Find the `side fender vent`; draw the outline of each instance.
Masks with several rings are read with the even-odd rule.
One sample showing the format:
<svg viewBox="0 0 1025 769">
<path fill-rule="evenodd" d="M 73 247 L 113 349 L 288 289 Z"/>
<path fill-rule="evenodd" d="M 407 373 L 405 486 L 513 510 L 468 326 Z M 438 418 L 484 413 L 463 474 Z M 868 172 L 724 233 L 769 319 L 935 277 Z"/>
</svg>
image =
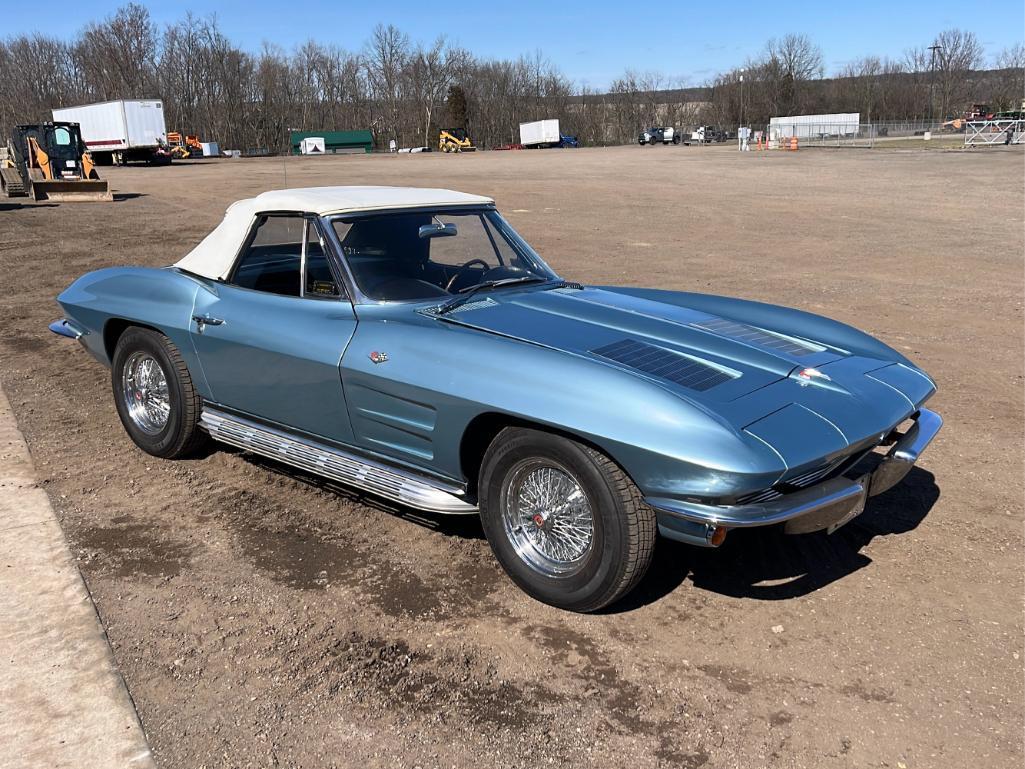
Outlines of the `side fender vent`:
<svg viewBox="0 0 1025 769">
<path fill-rule="evenodd" d="M 704 391 L 733 379 L 738 376 L 714 366 L 664 348 L 631 339 L 626 339 L 589 351 L 594 355 L 620 364 L 651 376 L 667 380 L 691 390 Z"/>
</svg>

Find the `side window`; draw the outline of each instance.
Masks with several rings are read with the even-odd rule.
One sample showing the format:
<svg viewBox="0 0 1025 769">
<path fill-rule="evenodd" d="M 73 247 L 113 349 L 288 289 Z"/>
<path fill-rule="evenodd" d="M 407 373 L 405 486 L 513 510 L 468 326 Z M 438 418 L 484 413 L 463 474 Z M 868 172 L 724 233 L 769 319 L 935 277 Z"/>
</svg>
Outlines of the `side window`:
<svg viewBox="0 0 1025 769">
<path fill-rule="evenodd" d="M 299 216 L 264 216 L 259 220 L 255 234 L 236 268 L 231 282 L 240 287 L 288 296 L 300 296 L 301 276 L 301 258 L 305 219 Z"/>
<path fill-rule="evenodd" d="M 341 293 L 330 268 L 325 250 L 324 244 L 314 223 L 310 221 L 308 230 L 306 252 L 306 267 L 304 293 L 309 297 L 339 297 Z"/>
</svg>

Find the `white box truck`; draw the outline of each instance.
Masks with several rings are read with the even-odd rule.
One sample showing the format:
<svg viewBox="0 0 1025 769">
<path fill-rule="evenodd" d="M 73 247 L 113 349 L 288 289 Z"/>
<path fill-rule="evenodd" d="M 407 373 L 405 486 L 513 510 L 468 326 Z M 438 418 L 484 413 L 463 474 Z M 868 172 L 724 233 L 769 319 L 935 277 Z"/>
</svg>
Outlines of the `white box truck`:
<svg viewBox="0 0 1025 769">
<path fill-rule="evenodd" d="M 558 119 L 549 119 L 519 124 L 520 144 L 527 148 L 560 146 L 562 139 Z"/>
<path fill-rule="evenodd" d="M 166 127 L 162 102 L 158 100 L 119 100 L 53 110 L 54 121 L 76 122 L 80 125 L 82 137 L 96 164 L 103 165 L 141 161 L 152 163 L 170 163 L 170 154 L 167 148 Z"/>
</svg>

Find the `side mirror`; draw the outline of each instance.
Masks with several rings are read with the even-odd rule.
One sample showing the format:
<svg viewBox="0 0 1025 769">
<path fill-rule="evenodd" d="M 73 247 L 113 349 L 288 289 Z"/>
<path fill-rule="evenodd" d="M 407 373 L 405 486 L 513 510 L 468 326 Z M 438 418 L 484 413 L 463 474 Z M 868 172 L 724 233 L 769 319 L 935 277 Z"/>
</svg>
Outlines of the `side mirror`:
<svg viewBox="0 0 1025 769">
<path fill-rule="evenodd" d="M 453 223 L 431 223 L 433 224 L 422 225 L 419 229 L 418 233 L 420 239 L 427 239 L 437 237 L 448 237 L 457 235 L 457 226 Z"/>
</svg>

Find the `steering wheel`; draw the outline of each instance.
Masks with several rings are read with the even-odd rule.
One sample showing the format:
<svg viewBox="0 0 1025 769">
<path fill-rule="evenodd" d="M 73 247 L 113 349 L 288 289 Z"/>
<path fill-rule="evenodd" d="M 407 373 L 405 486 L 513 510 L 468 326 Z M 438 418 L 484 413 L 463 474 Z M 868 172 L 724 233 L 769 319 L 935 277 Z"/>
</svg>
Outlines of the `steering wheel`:
<svg viewBox="0 0 1025 769">
<path fill-rule="evenodd" d="M 474 258 L 461 265 L 449 280 L 445 286 L 445 290 L 451 292 L 452 287 L 456 281 L 467 269 L 476 264 L 482 266 L 485 270 L 490 269 L 490 265 L 482 259 L 478 258 Z"/>
</svg>

